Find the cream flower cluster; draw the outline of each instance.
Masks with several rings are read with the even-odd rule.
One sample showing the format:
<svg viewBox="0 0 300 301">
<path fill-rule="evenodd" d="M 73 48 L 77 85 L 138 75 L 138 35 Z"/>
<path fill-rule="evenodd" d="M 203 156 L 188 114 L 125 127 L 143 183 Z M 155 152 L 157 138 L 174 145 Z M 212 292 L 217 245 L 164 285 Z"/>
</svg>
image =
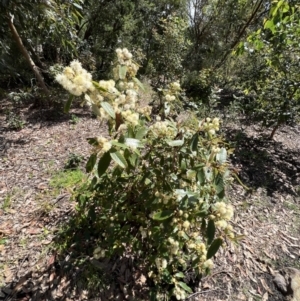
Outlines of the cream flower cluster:
<svg viewBox="0 0 300 301">
<path fill-rule="evenodd" d="M 165 95 L 165 99 L 167 102 L 171 102 L 175 100 L 177 98 L 173 95 L 167 94 Z"/>
<path fill-rule="evenodd" d="M 160 272 L 166 269 L 167 267 L 167 265 L 168 263 L 166 259 L 158 258 L 156 258 L 155 261 L 156 266 L 159 272 L 160 270 Z"/>
<path fill-rule="evenodd" d="M 233 216 L 234 212 L 233 210 L 233 206 L 229 204 L 227 204 L 223 202 L 218 202 L 214 205 L 215 213 L 214 213 L 218 218 L 229 221 Z"/>
<path fill-rule="evenodd" d="M 122 111 L 121 114 L 125 121 L 133 126 L 134 126 L 138 125 L 139 117 L 138 113 L 133 112 L 130 110 L 125 110 L 127 111 Z"/>
<path fill-rule="evenodd" d="M 213 118 L 215 119 L 207 118 L 206 117 L 205 121 L 200 122 L 199 125 L 199 129 L 203 130 L 207 132 L 212 135 L 215 135 L 216 131 L 219 131 L 220 123 L 219 118 Z"/>
<path fill-rule="evenodd" d="M 227 223 L 232 218 L 234 213 L 232 205 L 226 204 L 223 202 L 217 202 L 214 206 L 214 212 L 213 219 L 217 219 L 217 221 L 215 221 L 215 225 L 220 229 L 225 231 L 229 237 L 234 238 L 234 234 L 232 231 L 232 226 Z"/>
<path fill-rule="evenodd" d="M 179 92 L 181 89 L 180 84 L 177 80 L 176 82 L 174 82 L 169 85 L 169 89 L 174 93 Z"/>
<path fill-rule="evenodd" d="M 186 298 L 186 294 L 184 290 L 180 287 L 177 285 L 175 285 L 174 292 L 174 294 L 177 300 L 184 300 Z"/>
<path fill-rule="evenodd" d="M 165 90 L 164 91 L 164 98 L 167 103 L 171 103 L 175 101 L 176 99 L 176 97 L 179 91 L 181 90 L 179 82 L 174 82 L 169 84 L 167 89 Z"/>
<path fill-rule="evenodd" d="M 127 48 L 122 48 L 124 49 L 117 48 L 116 51 L 119 64 L 127 66 L 127 70 L 128 74 L 130 77 L 134 77 L 136 75 L 139 68 L 139 66 L 132 61 L 132 55 L 128 50 Z"/>
<path fill-rule="evenodd" d="M 176 134 L 176 129 L 170 126 L 169 122 L 167 121 L 157 121 L 149 127 L 149 129 L 153 134 L 154 136 L 162 138 L 163 137 L 174 137 Z"/>
<path fill-rule="evenodd" d="M 179 248 L 179 242 L 174 240 L 174 238 L 170 237 L 168 239 L 169 245 L 170 243 L 169 249 L 170 253 L 176 255 L 178 254 Z"/>
<path fill-rule="evenodd" d="M 119 92 L 115 87 L 115 82 L 114 80 L 110 80 L 104 81 L 106 80 L 100 80 L 99 82 L 99 86 L 104 89 L 110 94 L 117 95 L 115 94 L 119 94 Z"/>
<path fill-rule="evenodd" d="M 97 137 L 96 139 L 98 144 L 95 149 L 98 154 L 102 154 L 110 150 L 112 146 L 111 142 L 109 142 L 107 138 L 103 137 Z"/>
<path fill-rule="evenodd" d="M 68 91 L 72 94 L 76 96 L 79 96 L 89 91 L 94 91 L 95 89 L 92 82 L 92 75 L 82 68 L 82 66 L 80 62 L 76 60 L 75 60 L 71 62 L 70 67 L 65 67 L 62 74 L 58 74 L 55 79 L 59 83 Z"/>
<path fill-rule="evenodd" d="M 152 111 L 152 107 L 150 106 L 144 106 L 146 107 L 142 107 L 138 108 L 138 109 L 137 111 L 141 114 L 145 116 L 150 116 Z"/>
</svg>

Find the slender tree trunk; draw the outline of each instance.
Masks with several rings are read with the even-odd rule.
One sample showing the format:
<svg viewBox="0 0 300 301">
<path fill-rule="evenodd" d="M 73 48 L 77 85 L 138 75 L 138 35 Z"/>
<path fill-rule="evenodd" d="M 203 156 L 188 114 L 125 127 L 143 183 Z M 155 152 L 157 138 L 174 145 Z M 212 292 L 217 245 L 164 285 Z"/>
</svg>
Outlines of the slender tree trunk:
<svg viewBox="0 0 300 301">
<path fill-rule="evenodd" d="M 49 95 L 49 91 L 40 72 L 38 67 L 35 64 L 26 48 L 23 43 L 21 38 L 18 33 L 18 32 L 13 23 L 13 17 L 8 16 L 8 24 L 13 37 L 19 48 L 24 57 L 30 66 L 36 77 L 39 85 L 42 89 L 46 95 Z"/>
<path fill-rule="evenodd" d="M 270 140 L 273 140 L 275 134 L 280 125 L 279 120 L 278 122 L 274 127 L 272 131 L 270 136 L 269 137 Z"/>
<path fill-rule="evenodd" d="M 250 17 L 246 23 L 242 28 L 238 34 L 236 38 L 230 46 L 228 50 L 225 54 L 220 61 L 220 62 L 215 65 L 214 70 L 220 68 L 225 61 L 228 56 L 231 52 L 237 45 L 240 41 L 242 37 L 253 20 L 257 14 L 264 1 L 262 0 L 258 0 L 255 8 Z"/>
</svg>

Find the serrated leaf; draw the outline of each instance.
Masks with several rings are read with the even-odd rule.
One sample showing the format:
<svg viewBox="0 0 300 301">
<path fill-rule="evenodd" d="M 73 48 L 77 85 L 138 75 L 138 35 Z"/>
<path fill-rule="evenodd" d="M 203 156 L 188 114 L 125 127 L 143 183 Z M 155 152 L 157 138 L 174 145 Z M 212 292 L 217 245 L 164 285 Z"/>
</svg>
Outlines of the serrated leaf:
<svg viewBox="0 0 300 301">
<path fill-rule="evenodd" d="M 178 282 L 178 283 L 183 289 L 189 293 L 190 293 L 194 292 L 192 290 L 189 286 L 188 287 L 186 283 L 182 282 Z"/>
<path fill-rule="evenodd" d="M 221 148 L 220 152 L 216 155 L 216 159 L 220 164 L 224 164 L 226 162 L 227 158 L 227 152 L 225 148 Z"/>
<path fill-rule="evenodd" d="M 182 146 L 184 144 L 184 140 L 172 140 L 174 141 L 169 141 L 166 143 L 170 146 L 174 147 L 178 146 Z"/>
<path fill-rule="evenodd" d="M 133 77 L 133 81 L 144 91 L 145 91 L 145 89 L 142 83 L 135 77 Z"/>
<path fill-rule="evenodd" d="M 155 213 L 152 217 L 153 220 L 156 220 L 160 221 L 165 220 L 171 217 L 172 215 L 173 217 L 174 211 L 170 210 L 163 210 L 165 211 L 160 211 Z"/>
<path fill-rule="evenodd" d="M 102 157 L 100 159 L 98 163 L 98 167 L 97 172 L 98 170 L 98 176 L 101 177 L 106 171 L 109 166 L 111 161 L 111 157 L 109 152 L 105 152 L 107 153 L 104 153 Z"/>
<path fill-rule="evenodd" d="M 67 101 L 64 106 L 64 113 L 68 113 L 70 109 L 72 102 L 75 96 L 74 95 L 70 95 Z"/>
<path fill-rule="evenodd" d="M 117 163 L 120 167 L 125 168 L 128 166 L 126 161 L 122 154 L 119 152 L 113 152 L 115 153 L 110 153 L 111 158 Z"/>
<path fill-rule="evenodd" d="M 209 246 L 212 242 L 214 238 L 216 229 L 215 226 L 215 224 L 213 220 L 209 220 L 207 227 L 206 234 L 207 239 L 207 243 Z"/>
<path fill-rule="evenodd" d="M 97 155 L 96 154 L 92 154 L 89 159 L 86 165 L 86 172 L 88 172 L 88 173 L 92 171 L 93 169 L 97 159 Z"/>
<path fill-rule="evenodd" d="M 194 134 L 191 140 L 190 147 L 191 150 L 193 151 L 197 151 L 198 147 L 198 142 L 199 136 L 198 138 L 198 133 Z"/>
<path fill-rule="evenodd" d="M 217 252 L 221 246 L 223 242 L 224 241 L 220 238 L 218 238 L 214 240 L 210 246 L 207 252 L 207 259 L 209 259 L 213 257 Z"/>
<path fill-rule="evenodd" d="M 115 117 L 115 112 L 112 106 L 107 102 L 101 102 L 102 109 L 103 108 L 106 112 L 106 113 L 112 117 L 114 120 L 116 116 Z"/>
<path fill-rule="evenodd" d="M 143 139 L 146 134 L 147 134 L 148 130 L 146 127 L 144 127 L 140 128 L 137 132 L 135 136 L 137 140 L 138 138 L 139 140 Z"/>
<path fill-rule="evenodd" d="M 121 79 L 125 79 L 127 71 L 127 66 L 119 66 L 119 78 Z"/>
</svg>

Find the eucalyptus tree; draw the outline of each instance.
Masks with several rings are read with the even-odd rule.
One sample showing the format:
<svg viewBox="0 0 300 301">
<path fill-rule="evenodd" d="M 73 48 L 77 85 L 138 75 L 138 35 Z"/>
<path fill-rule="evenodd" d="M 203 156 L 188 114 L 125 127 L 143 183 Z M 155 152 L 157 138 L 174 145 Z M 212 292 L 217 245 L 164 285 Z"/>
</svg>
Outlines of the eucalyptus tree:
<svg viewBox="0 0 300 301">
<path fill-rule="evenodd" d="M 188 0 L 189 19 L 190 25 L 189 30 L 190 38 L 193 42 L 193 46 L 191 49 L 191 57 L 194 58 L 190 63 L 190 68 L 197 70 L 214 66 L 215 69 L 220 68 L 232 50 L 236 47 L 240 40 L 244 37 L 254 28 L 259 27 L 259 21 L 267 14 L 268 10 L 267 0 Z"/>
<path fill-rule="evenodd" d="M 16 57 L 20 57 L 19 52 L 33 72 L 39 85 L 47 95 L 49 93 L 43 77 L 47 67 L 43 62 L 44 53 L 47 49 L 47 45 L 57 50 L 66 51 L 70 53 L 74 53 L 76 44 L 76 30 L 75 25 L 80 22 L 81 13 L 79 13 L 81 0 L 60 1 L 58 0 L 27 0 L 29 1 L 14 0 L 10 1 L 6 0 L 1 0 L 0 5 L 1 12 L 0 19 L 1 48 L 0 53 L 1 69 L 3 72 L 8 71 L 14 71 L 17 75 L 21 73 L 16 64 Z"/>
</svg>

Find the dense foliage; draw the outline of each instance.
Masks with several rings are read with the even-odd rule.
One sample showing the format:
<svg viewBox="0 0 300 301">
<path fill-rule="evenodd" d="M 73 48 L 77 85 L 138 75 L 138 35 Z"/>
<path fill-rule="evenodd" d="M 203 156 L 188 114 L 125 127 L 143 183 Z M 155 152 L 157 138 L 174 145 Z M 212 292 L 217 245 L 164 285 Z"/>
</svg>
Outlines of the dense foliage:
<svg viewBox="0 0 300 301">
<path fill-rule="evenodd" d="M 167 117 L 181 90 L 178 82 L 170 83 L 163 91 L 164 113 L 150 122 L 151 107 L 138 105 L 138 90 L 143 87 L 136 77 L 138 67 L 132 59 L 132 54 L 125 48 L 117 49 L 118 63 L 114 68 L 114 80 L 95 82 L 78 61 L 74 61 L 56 77 L 57 81 L 74 96 L 84 95 L 84 99 L 100 120 L 106 120 L 109 126 L 110 138 L 102 137 L 88 138 L 94 150 L 87 164 L 87 171 L 92 173 L 92 181 L 77 195 L 79 215 L 84 216 L 94 225 L 96 231 L 102 238 L 94 252 L 96 258 L 123 255 L 129 251 L 146 270 L 148 276 L 154 283 L 155 301 L 165 289 L 168 296 L 175 295 L 178 300 L 185 299 L 192 290 L 183 280 L 188 270 L 192 269 L 196 276 L 210 270 L 213 266 L 212 259 L 225 240 L 234 238 L 232 226 L 228 223 L 233 215 L 233 207 L 226 202 L 225 193 L 225 184 L 229 177 L 229 172 L 225 144 L 217 134 L 219 130 L 219 118 L 214 118 L 180 124 Z"/>
</svg>

